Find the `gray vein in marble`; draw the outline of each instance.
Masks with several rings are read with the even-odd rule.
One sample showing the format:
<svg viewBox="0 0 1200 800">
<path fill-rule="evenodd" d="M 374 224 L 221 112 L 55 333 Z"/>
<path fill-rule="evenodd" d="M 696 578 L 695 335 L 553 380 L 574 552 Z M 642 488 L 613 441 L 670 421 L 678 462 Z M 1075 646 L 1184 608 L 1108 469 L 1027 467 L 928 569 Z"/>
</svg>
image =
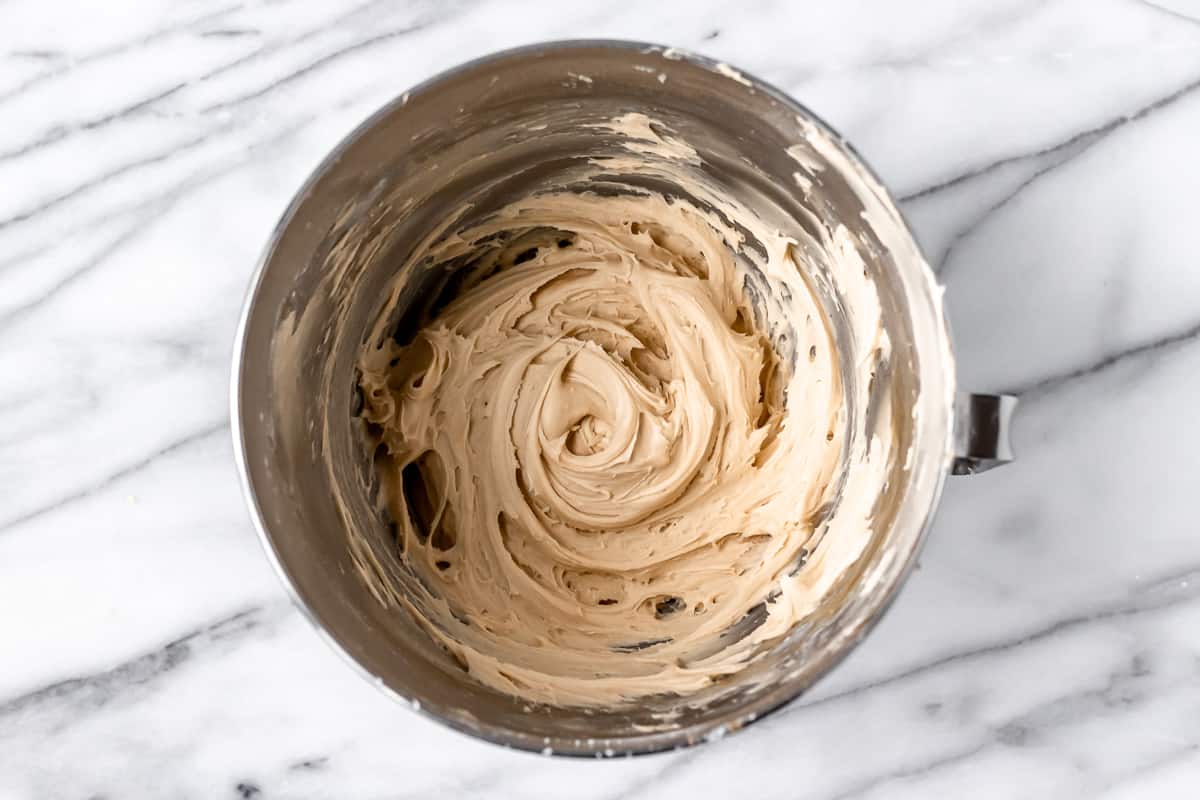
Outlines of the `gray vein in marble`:
<svg viewBox="0 0 1200 800">
<path fill-rule="evenodd" d="M 998 212 L 1007 206 L 1023 192 L 1045 175 L 1069 163 L 1088 149 L 1104 135 L 1094 131 L 1086 135 L 1077 136 L 1050 149 L 1012 160 L 997 163 L 997 168 L 1011 164 L 1016 164 L 1047 157 L 1048 163 L 1038 167 L 999 200 L 988 206 L 967 225 L 952 236 L 934 270 L 944 281 L 949 270 L 950 263 L 956 254 L 960 245 L 975 233 Z M 984 171 L 975 173 L 974 177 L 982 177 L 992 171 Z M 933 194 L 925 194 L 921 197 L 929 197 Z"/>
<path fill-rule="evenodd" d="M 1200 600 L 1200 583 L 1194 586 L 1189 583 L 1181 588 L 1177 581 L 1172 591 L 1165 591 L 1153 599 L 1143 592 L 1133 592 L 1134 600 L 1099 607 L 1075 615 L 1054 620 L 1042 627 L 1012 638 L 967 649 L 930 660 L 893 674 L 807 702 L 802 700 L 793 707 L 783 710 L 778 716 L 783 717 L 803 709 L 837 703 L 880 688 L 889 687 L 948 666 L 1005 652 L 1029 644 L 1053 638 L 1067 632 L 1099 623 L 1145 615 L 1191 603 Z M 1186 569 L 1189 574 L 1200 571 L 1200 564 Z M 1174 572 L 1170 578 L 1157 578 L 1153 581 L 1158 585 L 1174 577 Z"/>
<path fill-rule="evenodd" d="M 868 794 L 872 791 L 909 778 L 921 777 L 965 761 L 983 752 L 997 747 L 1014 748 L 1030 747 L 1048 731 L 1081 721 L 1114 708 L 1129 708 L 1147 700 L 1146 691 L 1138 686 L 1153 672 L 1145 656 L 1141 653 L 1132 655 L 1127 666 L 1110 674 L 1102 687 L 1086 688 L 1060 695 L 1038 704 L 1031 709 L 987 728 L 982 739 L 971 745 L 927 761 L 881 773 L 831 796 L 828 800 L 848 800 Z"/>
<path fill-rule="evenodd" d="M 1168 591 L 1177 587 L 1182 583 L 1189 583 L 1194 580 L 1200 580 L 1200 564 L 1191 566 L 1187 566 L 1164 575 L 1158 576 L 1152 579 L 1141 581 L 1134 591 L 1136 595 L 1145 595 L 1160 591 Z"/>
<path fill-rule="evenodd" d="M 318 756 L 299 760 L 292 763 L 287 766 L 288 771 L 316 771 L 325 768 L 331 759 L 327 756 Z"/>
<path fill-rule="evenodd" d="M 1200 563 L 1152 580 L 1139 591 L 1132 592 L 1134 600 L 1097 608 L 1090 611 L 1056 620 L 1043 627 L 1012 638 L 971 648 L 939 657 L 900 671 L 811 701 L 799 700 L 779 710 L 763 721 L 760 726 L 773 726 L 797 713 L 858 698 L 867 693 L 896 686 L 946 667 L 1008 652 L 1025 645 L 1046 640 L 1099 623 L 1141 616 L 1190 604 L 1200 599 L 1200 582 L 1193 586 L 1187 577 L 1200 574 Z M 874 788 L 882 781 L 911 777 L 962 761 L 994 744 L 1020 736 L 1015 729 L 997 726 L 994 740 L 985 741 L 948 755 L 939 760 L 878 776 L 837 796 L 841 798 L 862 794 Z M 643 796 L 653 797 L 652 785 L 684 770 L 703 754 L 694 750 L 681 753 L 660 770 L 633 789 L 616 794 L 606 800 L 631 800 Z M 1021 723 L 1022 715 L 1009 721 L 1014 724 Z M 1159 592 L 1151 598 L 1150 586 Z"/>
<path fill-rule="evenodd" d="M 1018 747 L 1029 746 L 1048 729 L 1088 718 L 1102 708 L 1131 707 L 1147 699 L 1141 679 L 1151 676 L 1154 671 L 1149 655 L 1136 651 L 1129 658 L 1126 664 L 1110 673 L 1102 686 L 1084 688 L 1055 697 L 1037 705 L 1021 714 L 1012 717 L 993 729 L 999 743 Z"/>
<path fill-rule="evenodd" d="M 27 142 L 16 149 L 0 153 L 0 162 L 29 154 L 37 150 L 64 140 L 76 134 L 94 130 L 152 108 L 161 101 L 177 94 L 182 90 L 205 83 L 230 71 L 291 48 L 327 33 L 332 29 L 379 5 L 381 0 L 369 0 L 334 17 L 325 23 L 283 41 L 264 44 L 256 49 L 117 110 L 75 124 L 50 128 L 40 138 Z M 265 95 L 275 88 L 310 73 L 336 58 L 363 49 L 367 46 L 421 30 L 441 18 L 436 18 L 418 23 L 365 40 L 361 40 L 331 53 L 243 97 L 215 104 L 203 109 L 199 113 L 211 112 Z M 105 52 L 97 59 L 125 53 L 127 49 L 118 47 Z M 189 25 L 164 29 L 163 36 L 194 27 Z M 226 125 L 210 131 L 205 138 L 230 127 Z M 9 221 L 0 220 L 0 229 Z M 55 77 L 62 73 L 56 72 L 48 77 Z M 0 96 L 1 103 L 8 96 Z M 237 10 L 238 5 L 226 10 Z"/>
<path fill-rule="evenodd" d="M 198 35 L 204 38 L 233 38 L 255 36 L 260 36 L 262 31 L 255 28 L 229 28 L 225 29 L 212 29 L 199 32 Z"/>
<path fill-rule="evenodd" d="M 905 56 L 868 60 L 832 71 L 819 66 L 791 73 L 781 72 L 791 93 L 795 90 L 797 84 L 825 76 L 833 72 L 863 72 L 883 70 L 895 70 L 929 67 L 933 59 L 945 50 L 957 44 L 963 43 L 984 32 L 993 33 L 1015 23 L 1023 21 L 1030 12 L 1047 6 L 1046 0 L 1034 0 L 1004 9 L 997 13 L 981 15 L 977 22 L 965 30 L 952 32 L 937 41 L 927 44 L 919 52 Z M 802 96 L 801 92 L 796 92 L 797 96 Z"/>
<path fill-rule="evenodd" d="M 99 673 L 61 681 L 17 696 L 0 703 L 0 721 L 26 715 L 31 709 L 49 706 L 67 706 L 72 717 L 102 708 L 118 698 L 125 699 L 131 690 L 151 684 L 217 643 L 241 640 L 255 633 L 267 622 L 279 617 L 285 604 L 274 606 L 256 606 L 243 609 L 184 634 L 161 647 Z"/>
<path fill-rule="evenodd" d="M 926 762 L 881 773 L 861 781 L 826 797 L 826 800 L 852 800 L 899 781 L 926 776 L 941 769 L 964 762 L 993 746 L 994 742 L 984 740 L 968 747 L 959 749 Z"/>
<path fill-rule="evenodd" d="M 40 307 L 61 291 L 106 262 L 125 247 L 146 233 L 155 221 L 166 215 L 172 206 L 168 203 L 152 212 L 140 217 L 81 264 L 54 282 L 36 297 L 26 302 L 12 306 L 0 317 L 0 333 L 24 316 Z"/>
<path fill-rule="evenodd" d="M 936 272 L 944 278 L 957 247 L 974 233 L 993 215 L 1005 207 L 1024 191 L 1044 176 L 1065 166 L 1101 142 L 1112 133 L 1130 124 L 1146 118 L 1161 110 L 1168 108 L 1200 88 L 1200 78 L 1189 82 L 1170 94 L 1140 108 L 1132 114 L 1123 116 L 1074 136 L 1058 145 L 1030 154 L 999 161 L 984 169 L 971 173 L 971 177 L 979 177 L 1007 164 L 1023 162 L 1043 156 L 1062 156 L 1041 167 L 1000 200 L 987 208 L 968 226 L 954 235 L 946 249 Z M 932 191 L 918 192 L 909 199 L 930 196 Z M 943 189 L 956 184 L 952 181 L 942 185 Z"/>
<path fill-rule="evenodd" d="M 74 199 L 79 195 L 96 188 L 114 179 L 122 177 L 145 167 L 166 162 L 181 153 L 202 145 L 211 138 L 211 132 L 196 136 L 154 154 L 128 162 L 88 179 L 64 192 L 42 200 L 35 204 L 6 218 L 0 219 L 0 230 L 27 221 Z"/>
<path fill-rule="evenodd" d="M 100 227 L 107 223 L 131 213 L 172 205 L 194 190 L 202 187 L 254 161 L 262 150 L 285 141 L 317 119 L 317 114 L 307 114 L 290 120 L 290 124 L 276 130 L 268 136 L 248 144 L 238 157 L 224 160 L 213 167 L 199 170 L 160 192 L 110 212 L 98 215 L 75 227 L 57 230 L 54 240 L 49 243 L 41 243 L 31 250 L 20 252 L 0 260 L 0 270 L 19 264 L 36 253 L 45 253 L 62 244 L 67 235 Z M 352 94 L 326 110 L 339 111 L 361 100 L 361 94 Z M 214 134 L 234 129 L 240 126 L 232 124 L 208 132 L 205 138 L 212 139 Z M 182 150 L 176 149 L 162 158 L 153 158 L 150 163 L 169 160 L 165 157 L 171 154 L 178 155 Z M 89 184 L 86 189 L 90 190 L 102 185 L 102 181 Z M 74 187 L 72 196 L 78 196 L 84 187 Z M 5 326 L 8 317 L 0 317 L 0 330 Z M 38 303 L 45 300 L 44 295 Z"/>
<path fill-rule="evenodd" d="M 954 235 L 945 249 L 937 271 L 944 278 L 958 246 L 983 226 L 992 216 L 1015 200 L 1018 196 L 1045 176 L 1065 166 L 1101 142 L 1114 132 L 1172 106 L 1200 89 L 1200 79 L 1195 79 L 1133 112 L 1073 136 L 1063 142 L 1034 152 L 999 160 L 979 169 L 904 197 L 902 202 L 913 202 L 960 185 L 968 181 L 994 172 L 1002 167 L 1049 156 L 1053 158 L 1050 163 L 1040 167 L 999 200 L 980 213 L 972 223 Z M 1149 341 L 1129 346 L 1103 356 L 1095 362 L 1004 389 L 1006 393 L 1028 396 L 1042 395 L 1079 378 L 1095 374 L 1124 361 L 1190 341 L 1200 336 L 1200 322 L 1183 329 Z"/>
<path fill-rule="evenodd" d="M 1151 9 L 1155 12 L 1192 25 L 1200 25 L 1200 19 L 1190 16 L 1178 11 L 1160 6 L 1150 0 L 1132 0 L 1135 4 L 1146 8 Z"/>
<path fill-rule="evenodd" d="M 9 57 L 38 60 L 52 60 L 65 57 L 60 51 L 44 49 L 15 49 L 8 52 Z"/>
<path fill-rule="evenodd" d="M 206 72 L 198 76 L 120 110 L 74 126 L 61 129 L 59 134 L 24 145 L 17 152 L 24 155 L 39 147 L 59 141 L 74 133 L 90 130 L 124 119 L 134 113 L 148 109 L 160 100 L 175 94 L 182 88 L 201 83 L 260 57 L 312 38 L 378 5 L 380 0 L 370 0 L 335 17 L 329 22 L 279 44 L 265 46 Z M 25 222 L 111 180 L 147 166 L 165 162 L 180 153 L 200 145 L 220 135 L 245 126 L 230 121 L 209 130 L 200 136 L 186 141 L 155 155 L 124 164 L 0 221 L 0 230 L 20 222 Z M 238 99 L 216 104 L 203 111 L 210 111 L 234 105 L 261 96 L 290 81 L 310 73 L 334 59 L 363 48 L 368 44 L 380 43 L 425 28 L 441 17 L 371 38 L 329 54 L 283 78 Z M 264 144 L 275 144 L 301 127 L 294 125 L 252 146 L 252 150 Z M 116 47 L 103 52 L 104 56 L 126 52 L 126 48 Z M 176 32 L 178 27 L 165 29 L 163 34 Z M 346 107 L 348 102 L 336 104 L 335 109 Z M 303 122 L 311 121 L 316 115 L 305 116 Z M 245 161 L 236 161 L 231 167 L 241 166 Z M 0 266 L 6 266 L 14 260 L 7 259 Z M 7 318 L 0 318 L 1 328 Z"/>
<path fill-rule="evenodd" d="M 1114 131 L 1172 105 L 1200 87 L 1200 78 L 1196 78 L 1154 101 L 1131 112 L 1074 135 L 1063 141 L 1034 151 L 1007 156 L 948 179 L 903 195 L 898 199 L 903 203 L 917 201 L 955 187 L 982 176 L 990 174 L 1005 166 L 1027 162 L 1032 159 L 1055 155 L 1079 147 L 1066 158 L 1034 176 L 1035 178 L 1068 162 Z M 998 205 L 1002 205 L 1010 200 L 1010 196 Z M 992 208 L 984 216 L 997 209 Z"/>
<path fill-rule="evenodd" d="M 213 438 L 220 434 L 228 435 L 229 423 L 227 418 L 176 439 L 154 451 L 88 485 L 74 489 L 48 503 L 0 522 L 0 537 L 34 520 L 61 509 L 68 505 L 93 496 L 109 488 L 120 481 L 137 474 L 154 465 L 161 459 Z"/>
<path fill-rule="evenodd" d="M 1031 402 L 1077 380 L 1100 373 L 1125 362 L 1184 346 L 1200 338 L 1200 321 L 1174 332 L 1143 342 L 1131 345 L 1104 355 L 1098 360 L 1077 368 L 1044 377 L 1005 389 L 1004 393 L 1020 395 L 1024 401 Z"/>
<path fill-rule="evenodd" d="M 364 13 L 379 6 L 382 0 L 367 0 L 337 15 L 320 25 L 316 26 L 288 39 L 276 42 L 269 42 L 224 64 L 218 66 L 191 79 L 192 84 L 200 84 L 238 68 L 284 51 L 319 37 Z M 201 111 L 212 111 L 231 103 L 213 105 Z M 257 97 L 266 94 L 266 89 L 260 89 L 253 96 Z M 306 74 L 312 71 L 313 65 L 300 70 Z"/>
<path fill-rule="evenodd" d="M 247 781 L 236 783 L 235 790 L 242 800 L 250 800 L 255 797 L 259 796 L 262 792 L 261 788 L 255 783 Z"/>
<path fill-rule="evenodd" d="M 636 800 L 642 797 L 656 798 L 657 785 L 686 770 L 699 758 L 700 754 L 695 748 L 678 752 L 669 757 L 668 763 L 661 769 L 646 777 L 637 780 L 634 784 L 604 798 L 604 800 Z"/>
<path fill-rule="evenodd" d="M 437 786 L 428 788 L 418 792 L 395 795 L 388 800 L 425 800 L 435 793 L 439 796 L 456 798 L 456 800 L 465 800 L 476 797 L 488 800 L 502 795 L 497 791 L 497 785 L 512 773 L 511 769 L 502 768 L 489 770 L 455 778 Z M 518 757 L 531 758 L 529 754 L 520 753 Z"/>
<path fill-rule="evenodd" d="M 143 212 L 171 199 L 173 195 L 180 187 L 188 185 L 186 181 L 181 181 L 162 192 L 150 195 L 144 199 L 92 217 L 73 227 L 61 229 L 56 240 L 49 242 L 41 242 L 25 250 L 18 251 L 0 260 L 0 272 L 26 263 L 31 259 L 58 249 L 70 235 L 94 231 L 139 212 Z"/>
<path fill-rule="evenodd" d="M 76 124 L 53 127 L 40 137 L 10 150 L 0 152 L 0 162 L 11 161 L 63 140 L 75 134 L 92 130 L 123 120 L 148 108 L 186 88 L 190 83 L 183 81 L 158 91 L 133 103 L 91 119 Z M 0 221 L 1 227 L 9 221 Z"/>
<path fill-rule="evenodd" d="M 189 19 L 177 22 L 171 24 L 144 34 L 135 39 L 106 47 L 75 57 L 64 63 L 33 76 L 16 86 L 4 91 L 0 91 L 0 104 L 43 82 L 86 67 L 95 62 L 132 51 L 179 32 L 188 30 L 224 16 L 243 7 L 240 3 L 225 6 Z"/>
<path fill-rule="evenodd" d="M 144 199 L 92 217 L 73 227 L 60 229 L 55 239 L 49 242 L 41 242 L 30 248 L 12 253 L 0 259 L 0 272 L 25 264 L 34 257 L 48 253 L 60 247 L 71 235 L 93 231 L 135 213 L 147 210 L 162 201 L 170 198 L 172 191 L 184 184 L 182 182 L 171 187 L 167 191 L 149 195 Z"/>
<path fill-rule="evenodd" d="M 1146 776 L 1195 757 L 1200 751 L 1200 743 L 1191 742 L 1168 750 L 1164 753 L 1144 763 L 1113 780 L 1107 782 L 1103 788 L 1106 792 L 1118 787 L 1126 785 Z"/>
<path fill-rule="evenodd" d="M 131 210 L 150 208 L 151 212 L 140 218 L 129 228 L 80 267 L 75 269 L 30 301 L 11 307 L 0 319 L 0 334 L 21 317 L 43 305 L 64 288 L 105 263 L 120 249 L 148 231 L 153 222 L 166 216 L 185 195 L 222 177 L 252 161 L 262 149 L 285 140 L 304 128 L 315 117 L 305 116 L 265 138 L 251 144 L 238 156 L 189 176 L 147 202 L 137 204 Z M 155 161 L 166 160 L 172 154 L 168 153 L 151 160 Z M 16 259 L 0 263 L 1 269 Z"/>
<path fill-rule="evenodd" d="M 121 121 L 134 113 L 148 109 L 158 102 L 177 93 L 183 88 L 201 84 L 230 70 L 317 35 L 327 30 L 322 26 L 277 46 L 268 45 L 221 65 L 116 112 L 111 113 L 71 126 L 55 129 L 38 140 L 26 144 L 12 153 L 26 155 L 35 150 L 68 138 L 73 134 L 96 129 L 112 122 Z M 227 122 L 152 156 L 130 162 L 79 184 L 67 191 L 6 219 L 0 219 L 0 230 L 14 223 L 25 221 L 84 192 L 137 169 L 166 161 L 172 157 L 213 139 L 217 135 L 228 133 L 245 126 Z M 4 160 L 10 154 L 0 154 L 0 161 Z"/>
<path fill-rule="evenodd" d="M 362 39 L 323 55 L 307 65 L 287 73 L 266 85 L 249 93 L 212 104 L 200 110 L 201 113 L 209 113 L 234 107 L 266 95 L 343 57 L 425 29 L 431 23 L 418 23 Z"/>
</svg>

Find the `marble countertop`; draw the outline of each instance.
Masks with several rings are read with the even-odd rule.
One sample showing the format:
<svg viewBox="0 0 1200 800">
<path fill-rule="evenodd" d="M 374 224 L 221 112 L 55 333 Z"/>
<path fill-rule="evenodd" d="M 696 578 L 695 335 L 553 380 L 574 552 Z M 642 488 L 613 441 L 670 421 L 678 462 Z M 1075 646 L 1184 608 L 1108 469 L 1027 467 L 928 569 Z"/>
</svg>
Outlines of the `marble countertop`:
<svg viewBox="0 0 1200 800">
<path fill-rule="evenodd" d="M 0 645 L 0 798 L 661 798 L 1196 797 L 1200 790 L 1200 530 L 1194 512 L 1200 469 L 1200 6 L 1196 0 L 929 0 L 920 3 L 683 1 L 654 3 L 157 0 L 75 4 L 13 0 L 0 5 Z M 235 476 L 228 420 L 228 367 L 235 322 L 252 267 L 278 215 L 319 158 L 372 110 L 416 82 L 465 59 L 515 44 L 584 35 L 659 41 L 724 59 L 785 88 L 841 130 L 894 188 L 946 285 L 965 388 L 1023 393 L 1016 430 L 1019 464 L 951 484 L 919 568 L 878 630 L 835 673 L 790 708 L 724 741 L 677 753 L 611 762 L 538 758 L 470 740 L 389 703 L 341 662 L 290 605 L 258 546 Z"/>
</svg>

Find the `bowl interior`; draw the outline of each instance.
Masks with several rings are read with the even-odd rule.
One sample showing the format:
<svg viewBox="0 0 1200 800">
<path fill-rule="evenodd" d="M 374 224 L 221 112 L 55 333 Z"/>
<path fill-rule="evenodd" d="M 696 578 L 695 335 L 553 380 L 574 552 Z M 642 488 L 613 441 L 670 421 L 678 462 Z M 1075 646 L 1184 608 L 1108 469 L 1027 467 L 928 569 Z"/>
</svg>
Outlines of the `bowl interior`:
<svg viewBox="0 0 1200 800">
<path fill-rule="evenodd" d="M 234 399 L 241 461 L 261 530 L 279 569 L 300 603 L 339 649 L 381 686 L 444 722 L 493 741 L 533 750 L 610 756 L 689 744 L 743 725 L 800 693 L 841 658 L 879 616 L 909 568 L 941 486 L 948 459 L 954 377 L 938 290 L 895 206 L 853 154 L 804 109 L 766 86 L 711 62 L 640 44 L 573 43 L 513 51 L 467 65 L 405 95 L 363 125 L 320 168 L 286 214 L 269 247 L 243 321 Z M 611 710 L 536 705 L 501 694 L 471 680 L 403 609 L 387 602 L 363 575 L 411 581 L 392 553 L 389 534 L 375 510 L 371 460 L 355 415 L 356 357 L 377 318 L 398 266 L 430 232 L 470 223 L 522 195 L 560 187 L 603 193 L 647 190 L 679 195 L 687 189 L 636 169 L 615 169 L 597 180 L 593 160 L 629 152 L 604 123 L 630 112 L 644 115 L 700 153 L 705 178 L 754 208 L 768 224 L 804 239 L 823 226 L 844 226 L 877 280 L 884 323 L 893 347 L 890 368 L 857 414 L 888 414 L 897 441 L 887 486 L 877 503 L 875 532 L 862 555 L 830 592 L 822 608 L 734 678 L 684 698 L 663 695 Z M 408 279 L 391 328 L 402 333 L 453 285 L 453 270 L 437 268 Z M 834 326 L 845 325 L 844 295 L 832 277 L 818 268 L 811 279 Z M 359 531 L 365 549 L 352 554 L 346 530 Z M 769 295 L 755 301 L 755 313 L 772 314 Z M 847 346 L 840 354 L 844 361 L 862 356 Z"/>
</svg>

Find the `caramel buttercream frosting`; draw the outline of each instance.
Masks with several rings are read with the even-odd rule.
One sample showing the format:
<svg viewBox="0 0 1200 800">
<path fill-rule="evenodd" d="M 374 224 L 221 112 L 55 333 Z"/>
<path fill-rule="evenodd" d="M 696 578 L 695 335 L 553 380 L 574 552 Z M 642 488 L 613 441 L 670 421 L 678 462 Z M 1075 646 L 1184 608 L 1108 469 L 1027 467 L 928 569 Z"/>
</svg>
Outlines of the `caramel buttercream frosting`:
<svg viewBox="0 0 1200 800">
<path fill-rule="evenodd" d="M 877 298 L 860 257 L 836 226 L 805 242 L 767 227 L 751 210 L 702 182 L 687 144 L 657 132 L 644 116 L 628 115 L 613 122 L 632 142 L 625 172 L 654 162 L 691 195 L 546 191 L 527 196 L 468 226 L 434 232 L 396 272 L 405 281 L 427 265 L 454 265 L 453 289 L 416 330 L 399 336 L 387 304 L 359 359 L 363 405 L 383 510 L 395 529 L 397 559 L 416 577 L 415 590 L 383 592 L 410 611 L 474 678 L 507 694 L 554 704 L 605 706 L 665 692 L 687 694 L 742 669 L 810 613 L 866 543 L 890 445 L 849 410 L 865 403 L 872 369 L 887 352 Z M 855 308 L 843 336 L 859 357 L 840 359 L 833 325 L 804 261 L 818 247 Z M 597 159 L 596 169 L 612 171 L 616 159 Z"/>
</svg>

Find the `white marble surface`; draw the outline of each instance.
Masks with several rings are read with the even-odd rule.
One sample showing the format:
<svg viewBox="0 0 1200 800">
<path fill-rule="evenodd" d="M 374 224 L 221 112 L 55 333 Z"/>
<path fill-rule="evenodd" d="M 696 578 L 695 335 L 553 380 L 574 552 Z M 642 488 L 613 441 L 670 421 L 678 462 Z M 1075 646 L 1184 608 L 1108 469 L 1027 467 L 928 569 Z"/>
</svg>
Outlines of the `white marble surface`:
<svg viewBox="0 0 1200 800">
<path fill-rule="evenodd" d="M 1200 797 L 1200 427 L 1200 0 L 939 0 L 916 3 L 550 2 L 275 2 L 136 0 L 90 3 L 8 0 L 0 15 L 0 798 L 667 798 Z M 236 316 L 256 254 L 288 199 L 321 156 L 371 110 L 412 84 L 457 62 L 512 44 L 585 35 L 658 40 L 718 57 L 779 84 L 841 129 L 894 188 L 946 282 L 967 387 L 1023 392 L 1016 466 L 952 484 L 918 571 L 878 630 L 835 674 L 791 708 L 715 745 L 667 755 L 604 763 L 538 758 L 471 741 L 386 702 L 331 653 L 288 604 L 255 539 L 235 478 L 228 428 L 227 368 Z"/>
</svg>

